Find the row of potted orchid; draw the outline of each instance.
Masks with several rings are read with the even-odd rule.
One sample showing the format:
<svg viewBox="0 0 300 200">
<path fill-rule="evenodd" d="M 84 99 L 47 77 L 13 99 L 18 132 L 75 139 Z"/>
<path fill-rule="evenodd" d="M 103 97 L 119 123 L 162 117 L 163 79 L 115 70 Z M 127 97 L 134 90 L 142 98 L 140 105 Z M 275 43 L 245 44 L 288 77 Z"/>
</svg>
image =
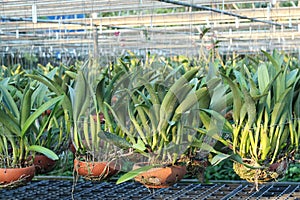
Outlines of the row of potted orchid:
<svg viewBox="0 0 300 200">
<path fill-rule="evenodd" d="M 61 151 L 68 149 L 70 144 L 74 151 L 74 169 L 76 176 L 82 176 L 85 180 L 100 181 L 105 180 L 114 176 L 118 177 L 117 184 L 133 179 L 140 182 L 150 188 L 168 187 L 186 176 L 200 178 L 204 168 L 209 164 L 215 165 L 226 159 L 234 160 L 234 170 L 240 177 L 254 183 L 276 180 L 283 176 L 289 162 L 299 149 L 300 111 L 300 94 L 299 90 L 300 78 L 297 60 L 275 51 L 271 54 L 262 51 L 264 57 L 248 57 L 235 61 L 223 62 L 217 59 L 209 63 L 187 59 L 183 57 L 166 58 L 153 55 L 138 57 L 130 53 L 118 59 L 114 64 L 107 67 L 100 66 L 98 59 L 92 58 L 71 67 L 53 67 L 49 65 L 29 72 L 18 69 L 18 73 L 14 73 L 1 79 L 1 116 L 0 149 L 1 167 L 5 170 L 15 167 L 29 167 L 39 153 L 56 160 Z M 31 179 L 33 175 L 16 178 L 14 181 L 0 180 L 1 187 L 12 186 L 14 182 L 20 184 Z M 162 177 L 154 173 L 163 169 Z"/>
</svg>

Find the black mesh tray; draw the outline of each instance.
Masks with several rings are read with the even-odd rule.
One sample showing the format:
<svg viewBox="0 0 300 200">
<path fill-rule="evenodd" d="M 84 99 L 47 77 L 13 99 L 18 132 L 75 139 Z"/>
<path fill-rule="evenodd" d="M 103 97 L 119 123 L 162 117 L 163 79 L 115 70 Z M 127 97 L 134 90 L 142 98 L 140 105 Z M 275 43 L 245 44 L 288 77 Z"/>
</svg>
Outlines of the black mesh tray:
<svg viewBox="0 0 300 200">
<path fill-rule="evenodd" d="M 256 191 L 253 185 L 245 182 L 229 183 L 222 183 L 202 184 L 185 180 L 169 188 L 161 189 L 148 189 L 136 182 L 128 182 L 117 185 L 113 182 L 105 182 L 97 183 L 85 181 L 78 181 L 75 185 L 72 181 L 60 180 L 36 180 L 22 187 L 14 189 L 4 189 L 0 190 L 0 199 L 10 200 L 51 200 L 62 199 L 69 200 L 73 199 L 78 200 L 90 199 L 113 200 L 139 200 L 146 199 L 153 200 L 158 199 L 171 200 L 186 200 L 199 199 L 203 200 L 218 199 L 242 199 L 240 200 L 249 199 L 300 199 L 300 183 L 270 183 L 259 186 L 259 191 Z"/>
</svg>

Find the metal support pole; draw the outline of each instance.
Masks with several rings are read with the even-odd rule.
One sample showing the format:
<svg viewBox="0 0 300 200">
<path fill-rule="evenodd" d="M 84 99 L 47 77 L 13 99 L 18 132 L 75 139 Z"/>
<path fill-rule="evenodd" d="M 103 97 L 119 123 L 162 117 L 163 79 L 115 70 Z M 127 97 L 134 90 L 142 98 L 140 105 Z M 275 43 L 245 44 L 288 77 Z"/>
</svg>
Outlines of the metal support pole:
<svg viewBox="0 0 300 200">
<path fill-rule="evenodd" d="M 97 59 L 99 55 L 98 54 L 98 28 L 94 26 L 93 31 L 93 55 L 94 59 Z"/>
<path fill-rule="evenodd" d="M 0 20 L 9 21 L 27 21 L 32 22 L 32 18 L 28 18 L 14 17 L 10 17 L 0 16 Z M 60 23 L 62 24 L 73 25 L 86 26 L 90 26 L 91 24 L 86 23 L 74 22 L 67 22 L 61 21 Z M 60 22 L 57 20 L 51 20 L 37 19 L 37 23 L 53 23 L 57 24 Z M 94 24 L 91 25 L 93 26 L 97 26 Z"/>
<path fill-rule="evenodd" d="M 205 10 L 214 12 L 230 16 L 237 17 L 241 19 L 246 19 L 252 22 L 257 22 L 264 23 L 277 26 L 284 26 L 285 28 L 289 28 L 298 29 L 295 27 L 285 26 L 282 24 L 271 21 L 261 20 L 256 18 L 252 18 L 245 16 L 240 15 L 235 13 L 229 12 L 222 10 L 205 6 L 197 5 L 183 2 L 171 0 L 156 0 L 158 1 L 166 3 L 169 3 L 182 6 L 190 7 L 201 10 Z"/>
</svg>

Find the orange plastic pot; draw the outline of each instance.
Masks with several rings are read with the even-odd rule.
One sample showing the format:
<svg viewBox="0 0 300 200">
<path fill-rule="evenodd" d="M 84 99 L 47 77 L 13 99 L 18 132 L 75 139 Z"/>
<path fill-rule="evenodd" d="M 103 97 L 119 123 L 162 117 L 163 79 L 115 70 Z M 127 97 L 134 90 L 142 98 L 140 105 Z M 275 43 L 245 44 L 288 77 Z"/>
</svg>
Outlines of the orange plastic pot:
<svg viewBox="0 0 300 200">
<path fill-rule="evenodd" d="M 56 165 L 56 161 L 51 159 L 44 155 L 35 155 L 34 159 L 33 161 L 36 168 L 36 172 L 37 174 L 41 174 L 49 172 L 54 169 L 54 168 Z"/>
<path fill-rule="evenodd" d="M 74 162 L 74 169 L 78 175 L 79 175 L 88 180 L 99 181 L 103 180 L 108 179 L 118 173 L 120 169 L 120 165 L 117 164 L 113 162 L 98 162 L 90 161 L 92 162 L 81 161 L 77 159 L 75 159 Z"/>
<path fill-rule="evenodd" d="M 0 168 L 0 186 L 4 188 L 7 187 L 15 187 L 23 185 L 31 181 L 34 176 L 35 172 L 35 167 L 34 165 L 30 165 L 32 166 L 21 168 Z"/>
<path fill-rule="evenodd" d="M 165 188 L 169 187 L 178 182 L 182 179 L 187 172 L 186 167 L 187 166 L 176 165 L 172 165 L 170 166 L 160 167 L 156 167 L 149 170 L 140 174 L 134 178 L 136 181 L 141 183 L 148 188 Z M 148 164 L 149 163 L 136 163 L 133 168 L 134 169 L 135 169 L 139 168 Z"/>
</svg>

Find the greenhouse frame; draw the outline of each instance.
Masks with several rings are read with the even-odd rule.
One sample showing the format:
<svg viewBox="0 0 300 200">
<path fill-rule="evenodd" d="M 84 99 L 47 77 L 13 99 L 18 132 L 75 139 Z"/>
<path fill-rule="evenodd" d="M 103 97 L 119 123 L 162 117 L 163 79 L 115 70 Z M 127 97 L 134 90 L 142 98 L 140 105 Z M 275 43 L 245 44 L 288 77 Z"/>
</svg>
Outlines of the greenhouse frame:
<svg viewBox="0 0 300 200">
<path fill-rule="evenodd" d="M 0 0 L 0 194 L 0 199 L 137 199 L 207 199 L 300 199 L 300 1 L 271 0 L 45 0 Z"/>
</svg>

